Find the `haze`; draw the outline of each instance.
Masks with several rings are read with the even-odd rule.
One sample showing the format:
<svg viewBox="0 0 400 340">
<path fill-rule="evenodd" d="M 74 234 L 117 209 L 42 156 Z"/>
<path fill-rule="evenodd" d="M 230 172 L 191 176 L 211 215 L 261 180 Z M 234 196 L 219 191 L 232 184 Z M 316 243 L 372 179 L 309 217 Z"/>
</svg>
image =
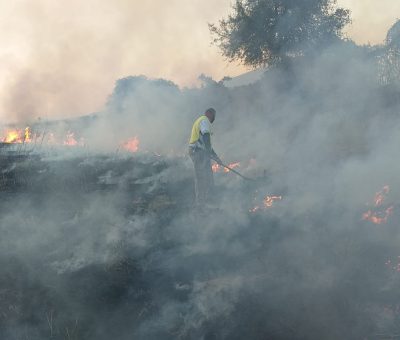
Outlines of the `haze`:
<svg viewBox="0 0 400 340">
<path fill-rule="evenodd" d="M 5 122 L 25 122 L 41 117 L 46 119 L 75 116 L 101 110 L 117 79 L 130 75 L 145 75 L 149 77 L 169 79 L 181 86 L 198 86 L 198 76 L 203 73 L 218 80 L 225 76 L 235 76 L 245 72 L 246 68 L 238 64 L 230 64 L 221 56 L 217 48 L 212 45 L 207 23 L 215 22 L 229 14 L 231 0 L 194 0 L 188 1 L 178 0 L 162 1 L 158 0 L 140 1 L 118 0 L 114 1 L 74 0 L 66 2 L 18 0 L 0 3 L 0 60 L 2 65 L 0 75 L 0 118 Z M 352 10 L 353 23 L 347 30 L 349 37 L 360 43 L 376 44 L 382 42 L 388 29 L 395 21 L 400 10 L 400 3 L 395 0 L 374 1 L 370 0 L 340 0 L 338 4 Z"/>
</svg>

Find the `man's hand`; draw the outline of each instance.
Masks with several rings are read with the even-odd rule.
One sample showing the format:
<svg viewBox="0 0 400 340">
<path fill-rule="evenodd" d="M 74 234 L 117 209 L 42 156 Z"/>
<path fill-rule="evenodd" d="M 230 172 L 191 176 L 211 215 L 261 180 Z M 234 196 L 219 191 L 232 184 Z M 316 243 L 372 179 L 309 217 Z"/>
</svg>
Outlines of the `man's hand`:
<svg viewBox="0 0 400 340">
<path fill-rule="evenodd" d="M 211 157 L 211 158 L 217 162 L 217 163 L 221 165 L 223 164 L 221 159 L 218 156 L 212 148 Z"/>
</svg>

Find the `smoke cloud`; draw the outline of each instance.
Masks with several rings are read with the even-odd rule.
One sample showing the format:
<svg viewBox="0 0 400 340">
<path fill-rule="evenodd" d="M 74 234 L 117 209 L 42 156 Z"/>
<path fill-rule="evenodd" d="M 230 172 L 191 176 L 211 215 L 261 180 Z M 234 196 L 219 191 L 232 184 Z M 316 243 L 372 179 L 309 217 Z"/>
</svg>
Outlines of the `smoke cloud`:
<svg viewBox="0 0 400 340">
<path fill-rule="evenodd" d="M 1 81 L 2 119 L 9 121 L 24 121 L 39 117 L 58 118 L 76 116 L 96 111 L 103 107 L 104 99 L 111 90 L 113 81 L 123 76 L 131 74 L 145 74 L 151 77 L 172 78 L 181 85 L 193 85 L 201 72 L 206 72 L 220 78 L 227 74 L 240 74 L 245 68 L 230 66 L 218 56 L 217 48 L 210 46 L 210 36 L 208 31 L 207 22 L 216 20 L 229 9 L 228 1 L 221 1 L 217 5 L 202 1 L 191 2 L 173 1 L 167 4 L 151 1 L 139 3 L 121 0 L 111 3 L 107 1 L 68 2 L 68 4 L 59 4 L 44 0 L 33 3 L 28 1 L 19 1 L 12 5 L 6 4 L 1 5 L 3 53 L 1 57 L 4 70 Z"/>
<path fill-rule="evenodd" d="M 182 2 L 178 0 L 170 1 L 167 5 L 158 1 L 132 2 L 121 0 L 111 2 L 103 1 L 71 1 L 61 4 L 46 0 L 33 2 L 27 1 L 18 1 L 12 4 L 5 3 L 1 5 L 1 30 L 2 52 L 0 56 L 2 71 L 0 82 L 0 117 L 7 122 L 25 122 L 38 118 L 59 118 L 76 116 L 102 110 L 105 103 L 104 99 L 112 90 L 112 84 L 116 79 L 133 74 L 143 74 L 153 78 L 170 79 L 182 87 L 198 84 L 197 77 L 203 72 L 218 80 L 227 75 L 234 76 L 242 73 L 246 70 L 242 65 L 229 64 L 221 58 L 215 46 L 211 46 L 207 22 L 216 22 L 230 11 L 231 1 L 227 0 L 217 2 L 201 1 Z M 352 10 L 354 22 L 347 33 L 359 43 L 379 43 L 383 41 L 388 28 L 395 22 L 398 5 L 394 0 L 381 1 L 378 5 L 369 1 L 342 0 L 339 4 Z"/>
<path fill-rule="evenodd" d="M 342 42 L 328 47 L 308 58 L 298 58 L 287 69 L 271 68 L 255 83 L 231 88 L 204 75 L 200 88 L 180 88 L 170 80 L 140 76 L 130 76 L 118 80 L 102 111 L 79 126 L 80 120 L 74 121 L 85 140 L 85 147 L 71 153 L 41 146 L 33 150 L 2 148 L 0 205 L 1 255 L 0 296 L 4 309 L 0 315 L 0 335 L 5 339 L 133 339 L 357 339 L 395 336 L 399 319 L 398 284 L 398 240 L 399 163 L 396 157 L 399 123 L 398 82 L 388 82 L 382 74 L 388 50 L 385 46 L 369 49 L 350 42 Z M 215 209 L 202 213 L 193 208 L 192 166 L 186 154 L 187 142 L 193 121 L 208 107 L 215 107 L 217 113 L 212 140 L 215 149 L 226 162 L 242 162 L 238 169 L 256 181 L 244 181 L 230 173 L 216 173 Z M 135 136 L 140 140 L 140 152 L 133 157 L 117 148 L 119 142 Z M 271 208 L 263 207 L 262 200 L 268 195 L 283 196 Z"/>
</svg>

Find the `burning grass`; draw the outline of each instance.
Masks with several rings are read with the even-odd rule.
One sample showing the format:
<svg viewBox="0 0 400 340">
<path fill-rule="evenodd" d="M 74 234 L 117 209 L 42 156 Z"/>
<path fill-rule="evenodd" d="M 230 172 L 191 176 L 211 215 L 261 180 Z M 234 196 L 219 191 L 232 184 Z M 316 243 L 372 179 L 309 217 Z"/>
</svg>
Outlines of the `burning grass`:
<svg viewBox="0 0 400 340">
<path fill-rule="evenodd" d="M 327 216 L 319 214 L 290 217 L 286 195 L 264 195 L 269 189 L 257 186 L 259 197 L 254 201 L 255 188 L 244 182 L 236 186 L 218 186 L 223 203 L 220 209 L 202 213 L 192 209 L 193 190 L 192 171 L 182 158 L 168 159 L 148 154 L 136 154 L 134 158 L 118 155 L 76 155 L 72 157 L 58 157 L 13 150 L 8 146 L 2 149 L 1 226 L 0 334 L 3 339 L 19 339 L 27 332 L 31 339 L 124 339 L 132 336 L 141 339 L 178 339 L 217 338 L 232 339 L 299 338 L 344 337 L 354 338 L 365 337 L 383 330 L 373 311 L 384 311 L 396 301 L 398 274 L 387 261 L 399 256 L 396 242 L 382 243 L 397 234 L 390 218 L 380 231 L 365 221 L 355 218 L 352 230 L 321 228 Z M 388 189 L 384 189 L 374 200 L 379 207 L 388 202 Z M 260 205 L 257 215 L 247 211 L 253 203 Z M 309 223 L 307 231 L 297 227 Z M 336 214 L 330 206 L 330 214 Z"/>
</svg>

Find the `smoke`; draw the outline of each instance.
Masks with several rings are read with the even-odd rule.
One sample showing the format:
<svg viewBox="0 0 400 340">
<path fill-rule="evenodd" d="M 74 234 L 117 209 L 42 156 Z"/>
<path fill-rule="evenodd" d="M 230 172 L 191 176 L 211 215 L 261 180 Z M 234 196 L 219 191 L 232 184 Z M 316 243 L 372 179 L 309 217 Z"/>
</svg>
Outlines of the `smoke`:
<svg viewBox="0 0 400 340">
<path fill-rule="evenodd" d="M 118 80 L 104 110 L 79 129 L 86 140 L 86 149 L 71 156 L 50 152 L 31 158 L 4 152 L 1 185 L 0 253 L 4 262 L 0 291 L 4 309 L 0 316 L 0 333 L 4 339 L 32 338 L 121 339 L 275 339 L 366 338 L 375 334 L 395 334 L 398 320 L 398 239 L 399 162 L 396 157 L 399 125 L 397 84 L 381 84 L 379 55 L 373 50 L 345 42 L 329 47 L 310 58 L 296 60 L 286 69 L 268 69 L 260 81 L 233 89 L 204 76 L 202 88 L 181 89 L 169 80 L 133 76 Z M 238 170 L 258 180 L 245 182 L 230 173 L 216 174 L 215 209 L 202 213 L 193 208 L 193 181 L 190 161 L 185 155 L 192 122 L 209 107 L 215 107 L 217 114 L 212 141 L 216 151 L 227 162 L 241 161 Z M 377 225 L 361 218 L 366 210 L 378 209 L 373 196 L 386 185 L 391 186 L 385 197 L 384 208 L 394 207 L 385 224 Z M 140 153 L 135 156 L 115 152 L 118 142 L 134 136 L 140 140 Z M 268 194 L 282 195 L 283 199 L 268 209 L 250 212 Z"/>
<path fill-rule="evenodd" d="M 199 1 L 188 3 L 176 1 L 161 5 L 156 1 L 140 3 L 121 0 L 112 2 L 102 1 L 88 1 L 83 4 L 79 1 L 72 1 L 67 4 L 59 4 L 46 0 L 34 2 L 20 1 L 12 5 L 7 4 L 1 5 L 2 21 L 2 52 L 1 59 L 4 71 L 0 80 L 0 99 L 2 106 L 1 117 L 8 122 L 24 122 L 38 118 L 62 118 L 81 115 L 101 110 L 104 104 L 104 99 L 111 90 L 113 81 L 127 74 L 146 74 L 152 77 L 174 78 L 181 86 L 193 85 L 199 73 L 207 72 L 221 78 L 228 73 L 239 74 L 245 68 L 230 66 L 218 56 L 216 47 L 210 47 L 207 22 L 217 20 L 228 8 L 229 1 L 222 1 L 217 5 L 209 6 L 209 2 Z M 187 39 L 189 29 L 191 39 Z"/>
<path fill-rule="evenodd" d="M 0 57 L 3 67 L 0 83 L 0 100 L 2 107 L 0 114 L 3 120 L 9 122 L 24 122 L 42 118 L 64 118 L 103 110 L 104 99 L 112 90 L 113 80 L 132 74 L 145 74 L 152 78 L 171 79 L 181 86 L 191 86 L 198 83 L 197 76 L 201 73 L 211 74 L 216 80 L 228 75 L 234 76 L 246 71 L 242 65 L 229 65 L 220 57 L 216 48 L 211 46 L 207 22 L 215 22 L 230 11 L 231 1 L 225 0 L 217 4 L 205 1 L 186 2 L 174 1 L 162 6 L 156 1 L 149 1 L 145 3 L 129 2 L 122 0 L 110 2 L 87 1 L 84 5 L 78 1 L 71 1 L 66 4 L 59 4 L 46 0 L 33 2 L 19 1 L 13 5 L 1 4 L 1 30 L 2 52 Z M 372 5 L 372 1 L 341 0 L 340 5 L 353 11 L 353 24 L 349 29 L 348 35 L 358 43 L 381 43 L 390 25 L 394 23 L 399 8 L 394 0 L 388 0 Z"/>
<path fill-rule="evenodd" d="M 396 304 L 392 288 L 397 279 L 385 265 L 386 259 L 396 257 L 396 212 L 389 217 L 387 224 L 379 227 L 362 219 L 362 214 L 373 206 L 374 195 L 386 185 L 391 187 L 387 204 L 393 204 L 396 211 L 398 198 L 398 162 L 394 156 L 398 138 L 398 104 L 390 87 L 381 86 L 379 61 L 372 52 L 347 41 L 328 48 L 309 60 L 299 60 L 287 70 L 268 70 L 262 79 L 251 85 L 231 89 L 209 79 L 201 89 L 180 89 L 168 81 L 133 77 L 118 81 L 103 116 L 110 129 L 125 134 L 129 129 L 139 136 L 143 150 L 152 150 L 162 153 L 184 154 L 192 122 L 206 107 L 213 106 L 217 109 L 213 141 L 216 150 L 224 160 L 246 163 L 255 158 L 257 165 L 250 175 L 261 176 L 264 168 L 268 171 L 269 182 L 256 188 L 264 194 L 274 193 L 283 195 L 283 199 L 258 220 L 248 213 L 254 191 L 235 178 L 217 178 L 221 191 L 221 211 L 197 218 L 184 210 L 163 227 L 162 235 L 175 245 L 152 258 L 157 268 L 173 281 L 152 277 L 147 283 L 154 290 L 163 292 L 154 303 L 157 311 L 141 322 L 136 334 L 141 338 L 266 338 L 304 337 L 309 338 L 348 336 L 354 338 L 393 328 L 397 319 L 385 317 L 377 322 L 380 312 Z M 376 291 L 381 284 L 388 288 L 389 301 L 383 300 Z"/>
</svg>

